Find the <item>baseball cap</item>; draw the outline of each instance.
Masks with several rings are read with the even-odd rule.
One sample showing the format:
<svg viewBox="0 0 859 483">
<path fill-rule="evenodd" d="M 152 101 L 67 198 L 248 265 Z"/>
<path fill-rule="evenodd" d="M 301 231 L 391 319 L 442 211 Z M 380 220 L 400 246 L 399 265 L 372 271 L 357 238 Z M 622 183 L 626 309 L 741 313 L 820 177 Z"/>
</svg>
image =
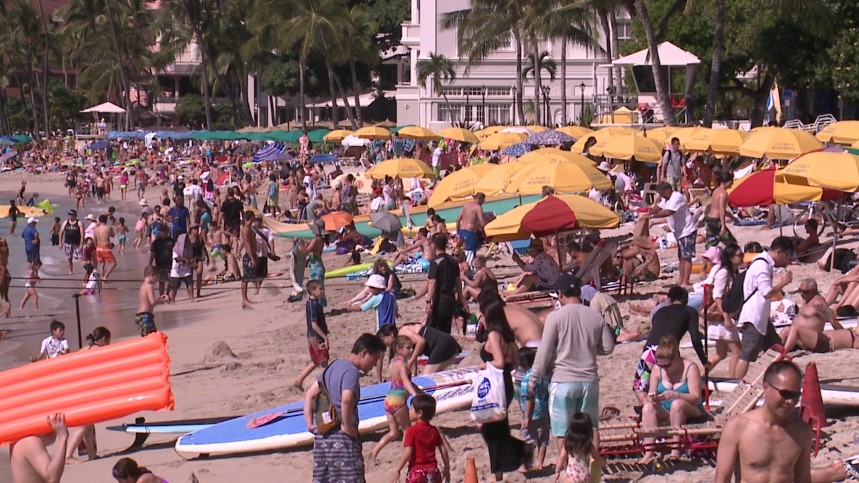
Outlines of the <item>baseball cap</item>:
<svg viewBox="0 0 859 483">
<path fill-rule="evenodd" d="M 581 283 L 579 278 L 569 274 L 562 274 L 556 279 L 555 286 L 556 289 L 561 292 L 568 291 L 574 288 L 581 288 Z"/>
<path fill-rule="evenodd" d="M 75 209 L 71 209 L 66 213 L 70 216 L 77 216 L 77 211 Z"/>
<path fill-rule="evenodd" d="M 34 217 L 30 217 L 27 219 L 27 223 L 37 223 L 38 221 L 38 219 Z"/>
<path fill-rule="evenodd" d="M 369 278 L 365 284 L 365 286 L 376 288 L 384 290 L 387 286 L 385 279 L 382 275 L 376 274 L 372 274 Z"/>
</svg>

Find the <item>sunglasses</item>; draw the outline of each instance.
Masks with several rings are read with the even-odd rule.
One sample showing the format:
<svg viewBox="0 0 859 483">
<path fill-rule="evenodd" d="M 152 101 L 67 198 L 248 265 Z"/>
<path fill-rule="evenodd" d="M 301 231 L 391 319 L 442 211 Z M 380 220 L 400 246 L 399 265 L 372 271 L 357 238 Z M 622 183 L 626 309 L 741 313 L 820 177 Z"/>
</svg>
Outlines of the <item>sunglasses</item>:
<svg viewBox="0 0 859 483">
<path fill-rule="evenodd" d="M 781 389 L 773 385 L 767 384 L 778 393 L 782 399 L 787 400 L 799 400 L 802 394 L 801 391 L 792 391 L 784 389 Z"/>
</svg>

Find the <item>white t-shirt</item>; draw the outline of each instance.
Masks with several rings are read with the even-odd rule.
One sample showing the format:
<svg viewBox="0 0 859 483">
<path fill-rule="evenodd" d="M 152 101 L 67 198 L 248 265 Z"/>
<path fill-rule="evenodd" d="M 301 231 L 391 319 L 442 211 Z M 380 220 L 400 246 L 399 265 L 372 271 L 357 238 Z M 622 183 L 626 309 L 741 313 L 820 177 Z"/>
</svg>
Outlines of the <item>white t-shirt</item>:
<svg viewBox="0 0 859 483">
<path fill-rule="evenodd" d="M 94 239 L 94 234 L 97 223 L 93 221 L 86 227 L 84 236 L 90 238 Z"/>
<path fill-rule="evenodd" d="M 42 341 L 40 353 L 41 355 L 45 355 L 48 359 L 56 358 L 62 353 L 69 353 L 69 347 L 67 339 L 56 339 L 52 336 L 49 336 Z"/>
<path fill-rule="evenodd" d="M 380 197 L 376 197 L 371 200 L 371 210 L 372 212 L 376 212 L 381 211 L 381 209 L 385 206 L 384 203 L 385 203 L 384 198 L 379 196 Z"/>
<path fill-rule="evenodd" d="M 681 193 L 674 190 L 668 200 L 663 199 L 657 205 L 662 209 L 673 211 L 673 214 L 667 218 L 668 224 L 677 239 L 688 237 L 696 232 L 696 226 L 690 212 L 687 200 Z"/>
<path fill-rule="evenodd" d="M 439 166 L 439 159 L 443 152 L 442 148 L 439 146 L 434 149 L 432 156 L 432 167 L 435 167 L 434 168 Z"/>
</svg>

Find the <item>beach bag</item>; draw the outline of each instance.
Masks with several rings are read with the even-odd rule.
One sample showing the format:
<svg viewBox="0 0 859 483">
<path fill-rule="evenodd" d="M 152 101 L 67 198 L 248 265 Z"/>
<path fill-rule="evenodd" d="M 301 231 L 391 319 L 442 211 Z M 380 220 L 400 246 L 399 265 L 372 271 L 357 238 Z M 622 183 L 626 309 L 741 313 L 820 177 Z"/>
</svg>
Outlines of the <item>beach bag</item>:
<svg viewBox="0 0 859 483">
<path fill-rule="evenodd" d="M 313 402 L 313 412 L 315 425 L 319 434 L 326 435 L 332 432 L 340 427 L 340 418 L 336 408 L 331 399 L 325 380 L 325 376 L 331 365 L 329 365 L 323 373 L 320 385 L 320 391 Z"/>
<path fill-rule="evenodd" d="M 728 314 L 737 314 L 742 308 L 745 303 L 758 291 L 756 287 L 748 297 L 744 297 L 744 281 L 748 269 L 735 275 L 731 282 L 731 286 L 725 293 L 722 299 L 722 309 Z M 760 258 L 755 258 L 750 264 L 749 269 L 754 262 L 761 260 L 766 261 Z"/>
<path fill-rule="evenodd" d="M 479 372 L 473 385 L 473 396 L 470 412 L 472 420 L 479 424 L 484 424 L 504 420 L 507 416 L 507 409 L 503 371 L 487 363 L 487 367 Z"/>
</svg>

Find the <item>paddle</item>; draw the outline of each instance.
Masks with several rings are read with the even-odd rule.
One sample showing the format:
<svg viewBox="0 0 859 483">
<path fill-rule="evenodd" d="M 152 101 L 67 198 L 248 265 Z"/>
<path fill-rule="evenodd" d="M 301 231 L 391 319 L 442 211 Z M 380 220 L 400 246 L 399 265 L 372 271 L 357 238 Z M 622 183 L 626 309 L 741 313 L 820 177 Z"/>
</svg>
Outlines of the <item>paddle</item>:
<svg viewBox="0 0 859 483">
<path fill-rule="evenodd" d="M 260 416 L 249 420 L 246 425 L 246 429 L 255 429 L 269 424 L 286 416 L 303 413 L 303 408 L 284 411 L 279 411 Z M 464 380 L 424 387 L 420 387 L 421 391 L 425 392 L 460 386 L 473 383 L 469 378 Z M 383 394 L 364 398 L 358 401 L 359 404 L 384 400 L 387 394 Z"/>
</svg>

